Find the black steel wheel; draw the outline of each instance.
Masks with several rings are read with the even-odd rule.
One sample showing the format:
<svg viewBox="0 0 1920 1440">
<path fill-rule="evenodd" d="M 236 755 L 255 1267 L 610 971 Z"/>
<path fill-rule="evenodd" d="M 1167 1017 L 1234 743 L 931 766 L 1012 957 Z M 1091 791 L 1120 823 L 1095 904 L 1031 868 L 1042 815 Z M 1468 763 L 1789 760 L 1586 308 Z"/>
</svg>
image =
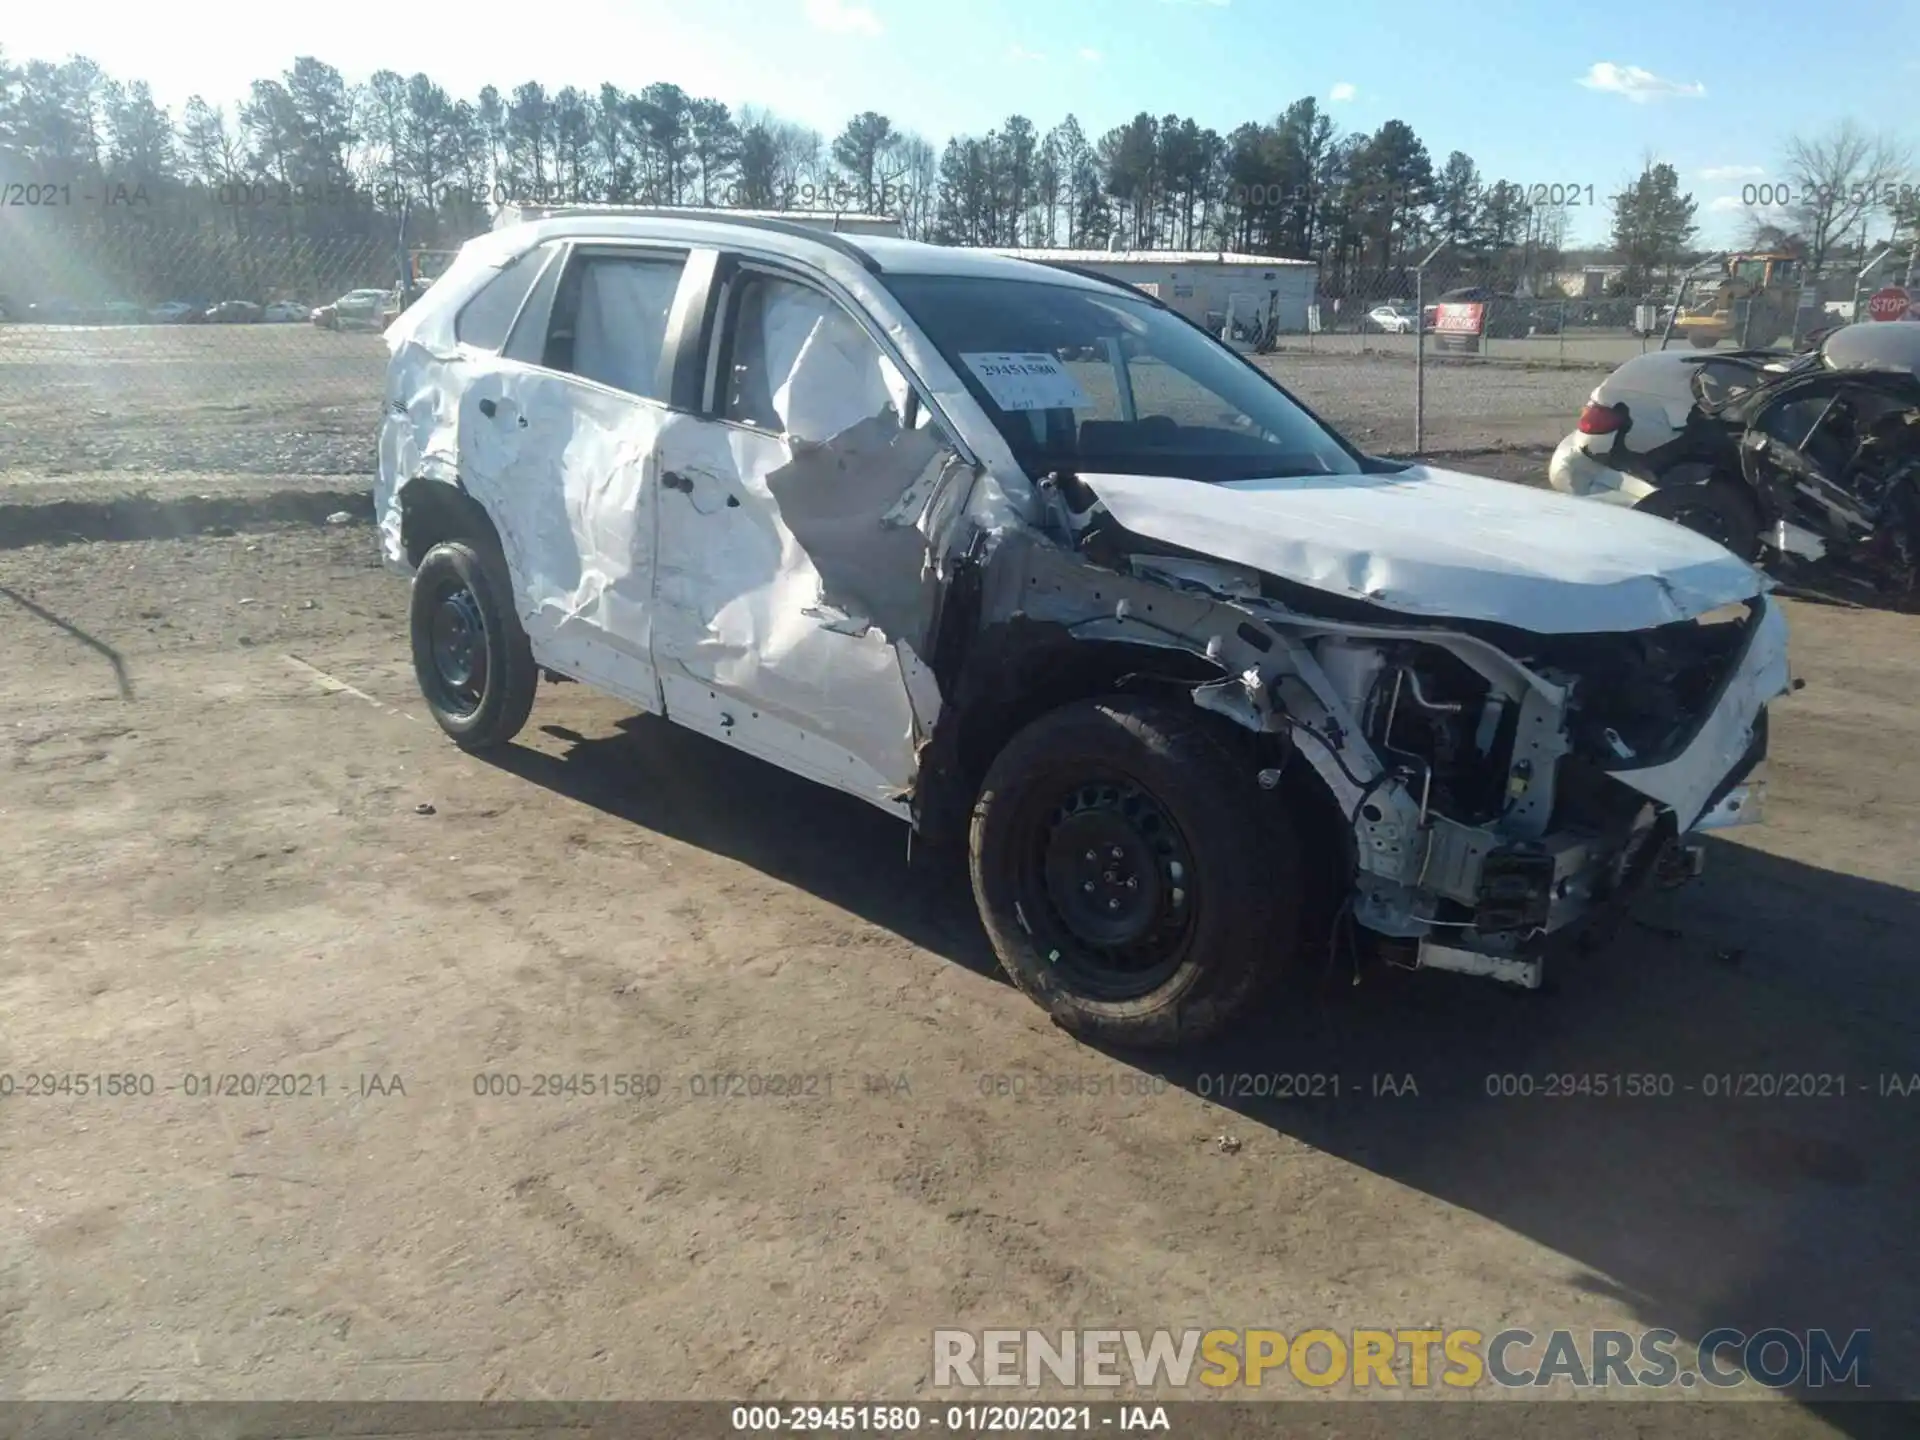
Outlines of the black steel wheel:
<svg viewBox="0 0 1920 1440">
<path fill-rule="evenodd" d="M 462 541 L 447 541 L 430 549 L 415 572 L 410 613 L 413 661 L 421 693 L 440 728 L 466 749 L 481 750 L 507 743 L 521 730 L 530 713 L 539 677 L 529 642 L 511 604 L 511 585 L 503 558 L 494 547 Z"/>
<path fill-rule="evenodd" d="M 1090 774 L 1068 785 L 1048 814 L 1029 832 L 1039 852 L 1029 857 L 1030 873 L 1039 883 L 1032 896 L 1060 944 L 1057 966 L 1071 973 L 1080 992 L 1120 1001 L 1151 993 L 1172 974 L 1198 907 L 1191 848 L 1163 807 L 1129 778 L 1112 772 Z"/>
<path fill-rule="evenodd" d="M 1289 968 L 1300 942 L 1300 884 L 1291 831 L 1263 805 L 1252 768 L 1204 715 L 1129 697 L 1069 704 L 1039 719 L 1012 739 L 991 766 L 973 814 L 969 852 L 976 901 L 997 955 L 1015 983 L 1069 1031 L 1115 1044 L 1166 1047 L 1206 1038 L 1244 1017 L 1271 980 Z"/>
</svg>

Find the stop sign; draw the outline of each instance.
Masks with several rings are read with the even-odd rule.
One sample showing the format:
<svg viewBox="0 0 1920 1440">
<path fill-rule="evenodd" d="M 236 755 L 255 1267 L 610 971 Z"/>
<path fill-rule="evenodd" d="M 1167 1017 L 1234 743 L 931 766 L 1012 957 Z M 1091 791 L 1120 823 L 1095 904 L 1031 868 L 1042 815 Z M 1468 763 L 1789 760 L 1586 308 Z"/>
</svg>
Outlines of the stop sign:
<svg viewBox="0 0 1920 1440">
<path fill-rule="evenodd" d="M 1909 292 L 1898 286 L 1889 286 L 1874 293 L 1868 301 L 1868 313 L 1873 321 L 1894 321 L 1902 319 L 1907 313 L 1910 302 Z"/>
</svg>

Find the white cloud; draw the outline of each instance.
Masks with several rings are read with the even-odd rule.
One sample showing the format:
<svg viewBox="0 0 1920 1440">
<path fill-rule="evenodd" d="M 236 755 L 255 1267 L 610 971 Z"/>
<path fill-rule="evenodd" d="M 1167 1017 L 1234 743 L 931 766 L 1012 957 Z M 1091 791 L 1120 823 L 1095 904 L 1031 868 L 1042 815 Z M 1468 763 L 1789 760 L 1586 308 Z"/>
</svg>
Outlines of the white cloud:
<svg viewBox="0 0 1920 1440">
<path fill-rule="evenodd" d="M 806 18 L 815 27 L 832 33 L 876 36 L 882 33 L 883 26 L 871 9 L 845 0 L 806 0 L 805 9 Z"/>
<path fill-rule="evenodd" d="M 1611 62 L 1596 62 L 1577 83 L 1594 90 L 1618 94 L 1637 104 L 1666 97 L 1699 98 L 1706 94 L 1705 86 L 1698 82 L 1682 82 L 1663 78 L 1641 67 L 1617 65 Z"/>
<path fill-rule="evenodd" d="M 1777 211 L 1784 208 L 1778 204 L 1766 205 L 1750 205 L 1742 197 L 1734 195 L 1721 195 L 1710 201 L 1707 208 L 1714 212 L 1743 212 L 1750 209 L 1759 212 Z"/>
<path fill-rule="evenodd" d="M 1346 102 L 1354 100 L 1357 95 L 1357 87 L 1351 82 L 1343 82 L 1335 83 L 1329 92 L 1328 99 L 1333 102 Z"/>
<path fill-rule="evenodd" d="M 1041 61 L 1045 59 L 1044 53 L 1030 50 L 1016 44 L 1009 47 L 1007 58 L 1012 61 L 1022 63 Z"/>
<path fill-rule="evenodd" d="M 1755 179 L 1765 176 L 1768 172 L 1764 166 L 1735 164 L 1720 166 L 1706 167 L 1694 172 L 1700 180 L 1710 183 Z"/>
<path fill-rule="evenodd" d="M 1079 58 L 1084 62 L 1091 64 L 1099 64 L 1104 58 L 1103 52 L 1094 48 L 1082 48 L 1078 53 Z"/>
</svg>

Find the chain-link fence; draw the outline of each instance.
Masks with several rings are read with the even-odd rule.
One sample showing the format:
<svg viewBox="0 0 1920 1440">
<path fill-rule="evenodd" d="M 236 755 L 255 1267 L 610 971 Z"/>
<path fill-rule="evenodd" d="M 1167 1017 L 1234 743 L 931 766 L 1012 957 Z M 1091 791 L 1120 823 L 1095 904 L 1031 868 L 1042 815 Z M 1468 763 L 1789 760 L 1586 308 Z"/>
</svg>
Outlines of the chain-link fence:
<svg viewBox="0 0 1920 1440">
<path fill-rule="evenodd" d="M 131 489 L 147 478 L 337 476 L 372 473 L 386 357 L 380 331 L 402 304 L 407 255 L 393 240 L 288 235 L 268 227 L 165 230 L 129 222 L 15 232 L 0 275 L 0 483 L 111 479 Z"/>
<path fill-rule="evenodd" d="M 12 232 L 0 272 L 0 484 L 101 481 L 126 489 L 170 477 L 194 484 L 292 477 L 364 476 L 373 473 L 386 352 L 380 335 L 416 259 L 394 239 L 363 235 L 307 236 L 265 223 L 167 228 L 102 212 L 83 225 Z M 1548 448 L 1566 432 L 1601 374 L 1661 340 L 1647 300 L 1491 297 L 1476 302 L 1430 280 L 1419 305 L 1410 285 L 1384 283 L 1319 297 L 1301 333 L 1281 334 L 1234 316 L 1235 342 L 1359 444 L 1384 453 Z M 1467 334 L 1458 315 L 1477 314 L 1477 331 Z"/>
</svg>

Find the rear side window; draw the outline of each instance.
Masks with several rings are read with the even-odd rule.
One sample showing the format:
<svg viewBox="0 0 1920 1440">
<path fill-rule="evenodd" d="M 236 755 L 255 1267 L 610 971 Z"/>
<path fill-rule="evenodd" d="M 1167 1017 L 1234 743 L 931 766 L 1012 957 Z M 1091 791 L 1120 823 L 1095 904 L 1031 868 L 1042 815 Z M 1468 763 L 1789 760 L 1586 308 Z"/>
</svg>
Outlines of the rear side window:
<svg viewBox="0 0 1920 1440">
<path fill-rule="evenodd" d="M 552 251 L 550 246 L 539 246 L 522 254 L 497 273 L 480 292 L 467 302 L 455 319 L 455 333 L 459 342 L 490 351 L 498 351 L 503 347 L 515 318 L 540 273 L 541 267 Z"/>
<path fill-rule="evenodd" d="M 585 255 L 572 262 L 556 293 L 543 359 L 546 368 L 567 372 L 643 398 L 664 401 L 667 397 L 660 373 L 669 319 L 684 266 L 684 257 Z"/>
</svg>

